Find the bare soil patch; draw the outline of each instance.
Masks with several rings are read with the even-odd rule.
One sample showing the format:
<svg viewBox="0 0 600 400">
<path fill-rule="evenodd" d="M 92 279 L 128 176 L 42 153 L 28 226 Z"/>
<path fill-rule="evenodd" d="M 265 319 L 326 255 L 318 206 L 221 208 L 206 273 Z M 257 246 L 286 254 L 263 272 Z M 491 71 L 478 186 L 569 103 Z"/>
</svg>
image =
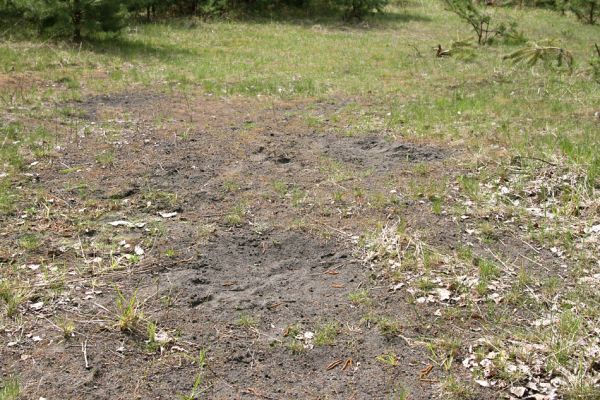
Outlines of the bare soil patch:
<svg viewBox="0 0 600 400">
<path fill-rule="evenodd" d="M 387 140 L 383 137 L 375 136 L 370 136 L 366 137 L 361 137 L 339 138 L 332 142 L 330 138 L 325 138 L 325 153 L 345 162 L 355 163 L 361 166 L 368 167 L 373 167 L 381 171 L 389 170 L 395 164 L 399 164 L 409 162 L 420 162 L 439 161 L 444 159 L 448 155 L 447 151 L 432 145 L 420 145 L 391 139 Z"/>
<path fill-rule="evenodd" d="M 444 336 L 455 323 L 438 317 L 439 304 L 415 305 L 413 294 L 390 289 L 389 278 L 365 265 L 357 249 L 358 237 L 382 221 L 394 221 L 401 215 L 410 227 L 431 234 L 431 243 L 452 252 L 459 242 L 471 240 L 458 221 L 447 215 L 433 215 L 429 202 L 406 194 L 415 164 L 427 163 L 433 174 L 440 171 L 451 179 L 458 171 L 445 168 L 445 162 L 459 153 L 439 147 L 377 137 L 342 137 L 306 127 L 301 118 L 307 102 L 281 102 L 201 96 L 188 98 L 136 93 L 87 98 L 78 107 L 85 113 L 78 123 L 85 127 L 56 157 L 34 166 L 37 179 L 31 185 L 53 209 L 52 216 L 28 219 L 13 215 L 14 231 L 5 232 L 3 250 L 17 248 L 26 228 L 36 232 L 41 245 L 27 254 L 14 257 L 15 265 L 38 290 L 21 307 L 24 312 L 23 323 L 0 331 L 4 344 L 0 351 L 2 375 L 19 374 L 26 398 L 91 398 L 98 399 L 171 398 L 189 393 L 198 374 L 203 374 L 196 397 L 220 399 L 256 398 L 277 399 L 302 398 L 388 398 L 407 389 L 411 399 L 436 399 L 444 372 L 438 364 L 423 376 L 432 361 L 422 338 Z M 136 297 L 144 319 L 128 333 L 116 328 L 118 294 Z M 481 316 L 469 314 L 461 321 L 464 338 L 477 337 Z M 167 338 L 157 349 L 147 342 L 146 323 L 152 321 Z M 538 258 L 526 245 L 515 241 L 497 250 Z M 61 317 L 75 321 L 75 334 L 66 340 L 57 324 Z M 55 265 L 65 269 L 61 282 L 47 279 L 34 264 L 51 271 Z M 350 302 L 349 294 L 368 288 L 371 304 Z M 372 319 L 385 317 L 396 322 L 392 334 L 386 334 Z M 370 199 L 354 187 L 382 194 L 384 200 Z M 201 349 L 209 351 L 205 367 L 196 359 Z M 450 367 L 461 377 L 468 374 L 457 362 Z M 496 393 L 481 391 L 478 399 L 496 398 Z"/>
</svg>

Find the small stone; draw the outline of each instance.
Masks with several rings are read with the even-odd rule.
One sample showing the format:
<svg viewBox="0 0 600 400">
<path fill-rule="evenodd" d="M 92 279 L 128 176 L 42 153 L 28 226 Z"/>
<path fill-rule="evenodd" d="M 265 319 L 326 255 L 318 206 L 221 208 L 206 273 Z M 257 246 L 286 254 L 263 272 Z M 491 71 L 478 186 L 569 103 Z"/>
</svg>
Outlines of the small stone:
<svg viewBox="0 0 600 400">
<path fill-rule="evenodd" d="M 525 387 L 519 386 L 515 386 L 517 387 L 512 387 L 509 389 L 510 393 L 520 398 L 524 396 L 527 390 Z"/>
</svg>

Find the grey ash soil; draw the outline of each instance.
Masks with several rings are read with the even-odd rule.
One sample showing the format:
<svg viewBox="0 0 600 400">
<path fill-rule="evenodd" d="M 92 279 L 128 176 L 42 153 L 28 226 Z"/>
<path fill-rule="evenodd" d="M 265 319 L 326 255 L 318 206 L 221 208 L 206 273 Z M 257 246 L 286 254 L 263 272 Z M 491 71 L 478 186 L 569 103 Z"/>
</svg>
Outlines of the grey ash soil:
<svg viewBox="0 0 600 400">
<path fill-rule="evenodd" d="M 327 140 L 325 146 L 325 153 L 340 160 L 368 167 L 373 167 L 380 171 L 388 171 L 400 162 L 421 162 L 438 161 L 442 160 L 448 156 L 449 152 L 435 146 L 419 145 L 391 140 L 376 136 L 369 136 L 361 138 L 349 137 L 340 138 L 334 141 Z"/>
<path fill-rule="evenodd" d="M 331 192 L 354 187 L 389 194 L 389 177 L 401 192 L 416 163 L 427 163 L 434 173 L 444 170 L 458 151 L 378 137 L 342 137 L 302 125 L 301 116 L 307 103 L 270 103 L 257 101 L 195 97 L 191 109 L 183 99 L 136 95 L 86 99 L 80 107 L 98 122 L 120 120 L 115 137 L 95 131 L 70 143 L 53 161 L 40 166 L 38 186 L 65 205 L 65 220 L 37 221 L 37 227 L 45 242 L 36 255 L 68 267 L 64 293 L 41 295 L 47 307 L 26 314 L 21 329 L 0 332 L 4 342 L 19 342 L 0 349 L 2 375 L 18 374 L 26 399 L 169 399 L 189 394 L 200 368 L 195 360 L 201 348 L 209 352 L 197 398 L 224 399 L 388 399 L 407 389 L 412 400 L 441 398 L 438 384 L 444 373 L 438 366 L 422 381 L 418 372 L 431 363 L 429 351 L 415 339 L 441 337 L 454 328 L 452 321 L 436 320 L 434 305 L 417 310 L 407 293 L 388 291 L 389 282 L 361 262 L 353 237 L 365 233 L 381 221 L 393 222 L 401 215 L 415 228 L 431 230 L 433 243 L 450 248 L 465 238 L 451 217 L 432 215 L 429 205 L 406 196 L 374 208 L 362 197 L 341 205 L 332 203 Z M 161 351 L 148 350 L 145 324 L 130 333 L 120 332 L 114 325 L 116 289 L 127 295 L 136 292 L 146 321 L 153 321 L 174 340 Z M 140 263 L 121 270 L 97 272 L 86 270 L 80 254 L 90 259 L 123 253 L 122 240 L 131 245 L 142 243 L 146 251 Z M 326 323 L 336 327 L 334 342 L 295 353 L 288 347 L 292 338 L 285 334 L 293 324 L 302 332 L 316 332 Z M 399 320 L 400 336 L 386 337 L 364 319 L 370 314 Z M 54 322 L 60 317 L 76 320 L 76 336 L 66 341 Z M 347 295 L 359 288 L 369 288 L 374 305 L 351 304 Z M 120 219 L 141 222 L 160 231 L 111 226 L 106 223 Z M 241 204 L 245 210 L 241 223 L 227 223 L 226 215 Z M 112 165 L 100 165 L 94 157 L 103 151 L 114 152 Z M 388 366 L 375 358 L 388 352 L 396 355 L 398 366 Z M 342 180 L 334 180 L 329 169 L 332 161 L 349 176 Z M 347 368 L 326 369 L 333 361 L 350 359 L 354 362 Z M 274 180 L 289 185 L 289 193 L 281 194 L 273 189 Z M 293 187 L 306 193 L 297 205 L 290 199 Z M 478 323 L 477 319 L 462 324 L 465 337 Z M 240 316 L 249 316 L 256 324 L 240 327 Z M 469 379 L 458 362 L 453 367 L 454 374 Z M 495 393 L 481 392 L 478 399 L 497 398 Z M 77 210 L 85 207 L 91 214 L 85 221 Z M 156 216 L 158 212 L 178 212 L 174 218 Z M 82 345 L 86 346 L 89 368 L 85 368 Z M 83 251 L 72 247 L 81 240 Z M 327 102 L 324 109 L 336 108 Z"/>
</svg>

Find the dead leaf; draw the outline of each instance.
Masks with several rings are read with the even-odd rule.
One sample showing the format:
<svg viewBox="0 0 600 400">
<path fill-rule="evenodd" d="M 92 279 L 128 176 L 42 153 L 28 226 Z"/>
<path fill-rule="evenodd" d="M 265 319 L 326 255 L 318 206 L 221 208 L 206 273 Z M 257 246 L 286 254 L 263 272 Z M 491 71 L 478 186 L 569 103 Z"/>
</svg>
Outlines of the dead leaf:
<svg viewBox="0 0 600 400">
<path fill-rule="evenodd" d="M 509 389 L 510 393 L 520 398 L 523 397 L 526 392 L 527 389 L 525 387 L 519 386 L 515 386 L 517 387 L 512 387 Z"/>
<path fill-rule="evenodd" d="M 130 222 L 125 220 L 116 220 L 118 221 L 109 222 L 108 224 L 115 227 L 122 226 L 132 227 L 133 225 L 134 224 Z"/>
<path fill-rule="evenodd" d="M 441 301 L 445 301 L 449 300 L 451 296 L 451 292 L 449 290 L 442 288 L 437 288 L 436 291 Z"/>
<path fill-rule="evenodd" d="M 176 212 L 160 212 L 158 213 L 162 218 L 169 219 L 167 218 L 172 218 L 178 215 L 178 213 Z"/>
<path fill-rule="evenodd" d="M 433 369 L 433 365 L 432 364 L 428 364 L 425 368 L 421 369 L 420 372 L 419 379 L 421 380 L 426 379 Z"/>
<path fill-rule="evenodd" d="M 344 365 L 341 370 L 344 371 L 349 367 L 351 367 L 353 365 L 353 361 L 352 358 L 348 358 L 344 364 Z"/>
<path fill-rule="evenodd" d="M 136 245 L 134 249 L 135 254 L 139 256 L 143 255 L 146 253 L 140 245 Z"/>
<path fill-rule="evenodd" d="M 339 359 L 329 364 L 326 368 L 327 371 L 331 370 L 335 368 L 341 364 L 342 364 L 343 360 Z"/>
</svg>

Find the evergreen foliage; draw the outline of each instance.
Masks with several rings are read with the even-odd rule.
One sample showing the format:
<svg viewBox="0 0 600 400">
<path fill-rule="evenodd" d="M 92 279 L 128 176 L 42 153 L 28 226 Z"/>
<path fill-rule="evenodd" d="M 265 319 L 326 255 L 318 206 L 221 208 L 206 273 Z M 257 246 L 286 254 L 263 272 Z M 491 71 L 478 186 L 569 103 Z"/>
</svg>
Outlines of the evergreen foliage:
<svg viewBox="0 0 600 400">
<path fill-rule="evenodd" d="M 525 41 L 523 34 L 517 31 L 517 25 L 513 22 L 509 24 L 501 23 L 496 23 L 492 18 L 491 14 L 487 13 L 482 7 L 477 5 L 471 0 L 443 0 L 449 10 L 454 13 L 470 25 L 473 29 L 477 37 L 478 44 L 484 45 L 493 43 L 496 38 L 504 38 L 508 43 L 515 44 Z"/>
<path fill-rule="evenodd" d="M 80 41 L 82 37 L 90 33 L 99 31 L 106 32 L 118 32 L 124 25 L 126 11 L 124 2 L 117 0 L 24 0 L 12 2 L 13 7 L 21 13 L 23 17 L 34 22 L 40 32 L 48 33 L 54 36 L 70 36 L 76 41 Z"/>
<path fill-rule="evenodd" d="M 388 4 L 389 0 L 336 0 L 337 6 L 343 11 L 345 18 L 350 19 L 361 19 L 370 12 L 375 11 L 382 12 L 384 7 Z"/>
<path fill-rule="evenodd" d="M 568 9 L 572 11 L 576 15 L 578 19 L 588 24 L 595 24 L 600 18 L 600 0 L 570 0 L 568 4 Z"/>
<path fill-rule="evenodd" d="M 556 45 L 551 41 L 545 41 L 540 43 L 532 43 L 504 57 L 506 59 L 512 60 L 515 63 L 523 63 L 528 66 L 533 66 L 541 61 L 550 66 L 554 66 L 559 68 L 566 67 L 571 71 L 575 62 L 571 52 L 563 48 Z"/>
</svg>

